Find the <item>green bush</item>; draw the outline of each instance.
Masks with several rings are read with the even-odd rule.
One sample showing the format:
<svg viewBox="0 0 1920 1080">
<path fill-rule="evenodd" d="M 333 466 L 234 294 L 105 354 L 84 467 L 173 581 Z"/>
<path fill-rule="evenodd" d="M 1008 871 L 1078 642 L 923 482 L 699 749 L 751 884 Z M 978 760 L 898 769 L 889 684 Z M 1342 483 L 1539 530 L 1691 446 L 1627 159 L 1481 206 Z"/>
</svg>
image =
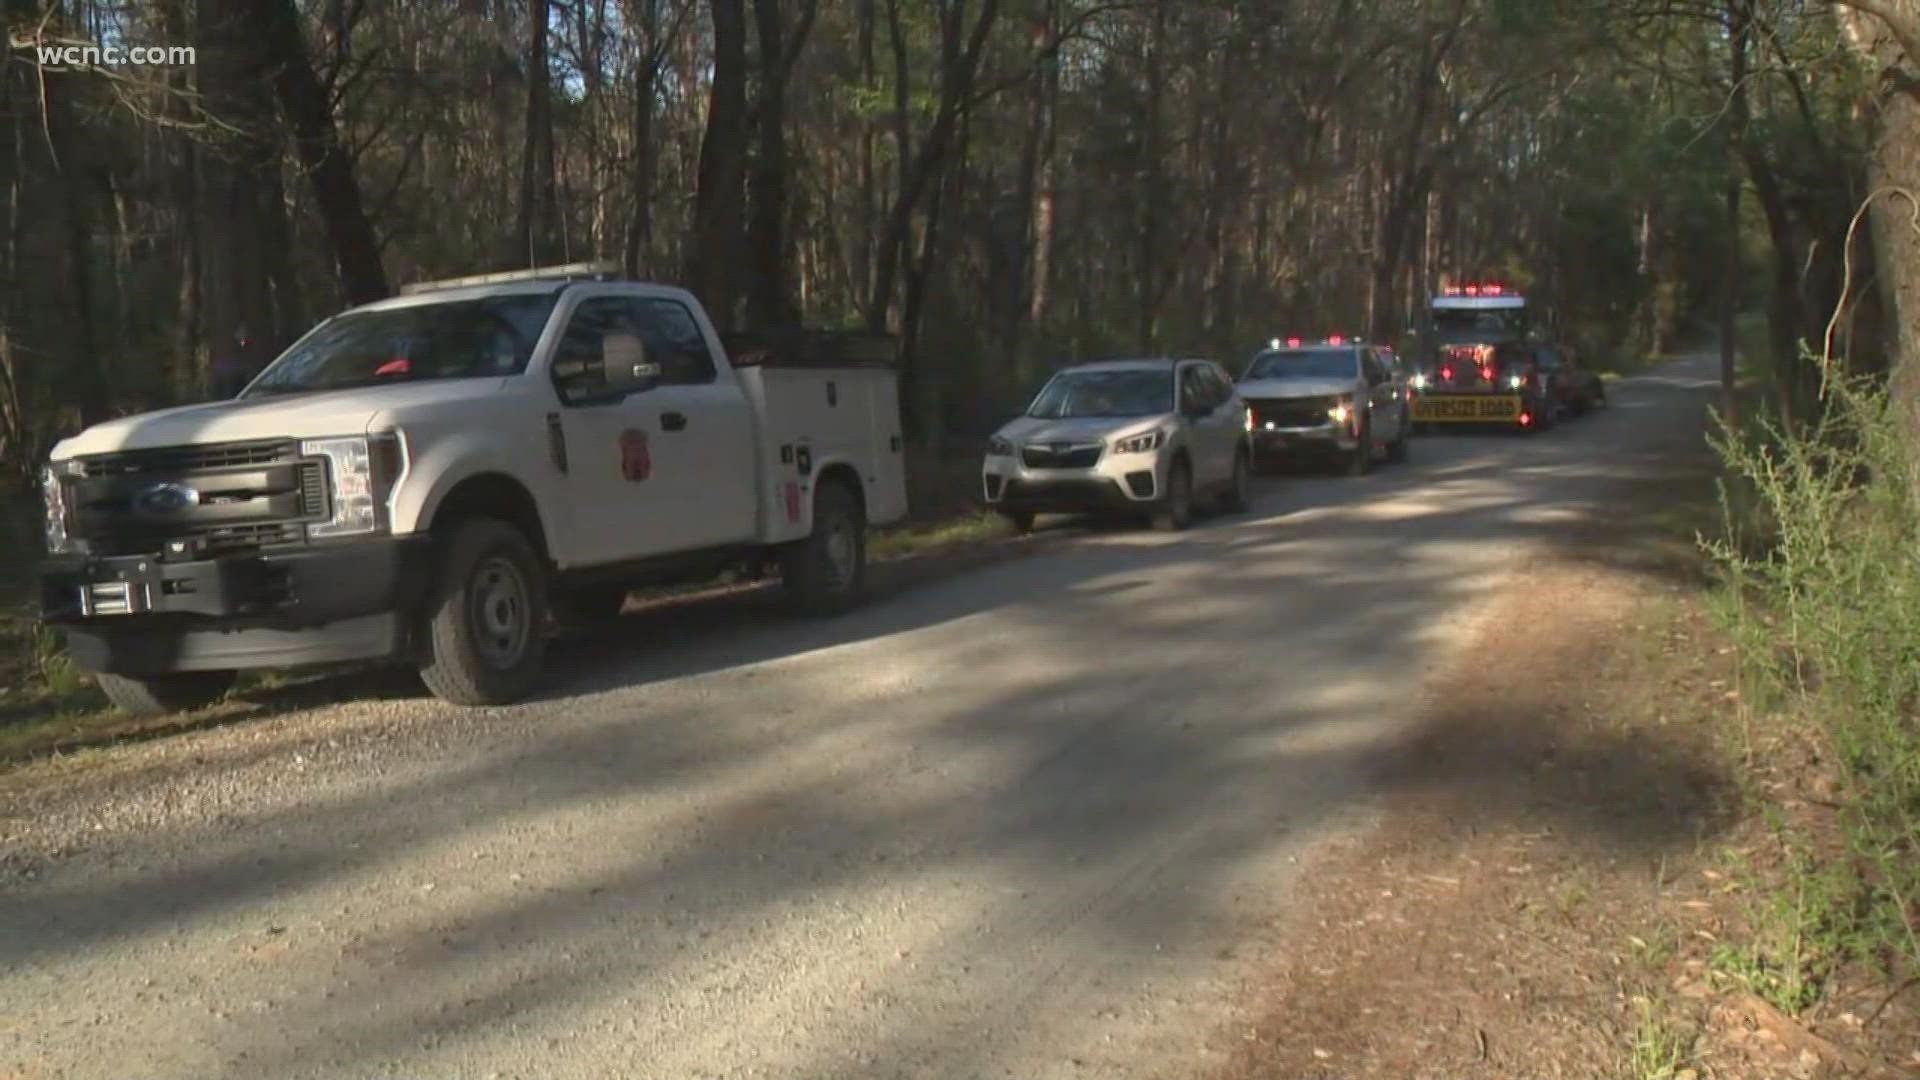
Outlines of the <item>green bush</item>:
<svg viewBox="0 0 1920 1080">
<path fill-rule="evenodd" d="M 1706 547 L 1728 576 L 1741 616 L 1733 621 L 1746 659 L 1773 692 L 1819 722 L 1842 774 L 1841 812 L 1851 858 L 1818 869 L 1824 875 L 1837 867 L 1850 878 L 1853 896 L 1823 878 L 1819 891 L 1825 907 L 1847 924 L 1832 927 L 1833 940 L 1846 950 L 1920 966 L 1920 754 L 1920 471 L 1898 413 L 1885 393 L 1866 381 L 1831 381 L 1821 419 L 1801 429 L 1762 419 L 1737 430 L 1723 427 L 1714 441 L 1731 475 L 1721 486 L 1728 533 Z"/>
</svg>

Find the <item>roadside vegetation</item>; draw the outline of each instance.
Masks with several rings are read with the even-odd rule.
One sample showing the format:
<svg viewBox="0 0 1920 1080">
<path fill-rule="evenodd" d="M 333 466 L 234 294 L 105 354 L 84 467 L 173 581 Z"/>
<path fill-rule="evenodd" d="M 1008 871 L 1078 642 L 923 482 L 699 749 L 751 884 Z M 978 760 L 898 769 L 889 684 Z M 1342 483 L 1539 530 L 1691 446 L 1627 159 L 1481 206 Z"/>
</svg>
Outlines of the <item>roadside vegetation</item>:
<svg viewBox="0 0 1920 1080">
<path fill-rule="evenodd" d="M 1784 1011 L 1799 1014 L 1821 1001 L 1829 981 L 1844 973 L 1885 981 L 1889 1006 L 1920 976 L 1920 602 L 1920 471 L 1903 433 L 1904 418 L 1886 390 L 1866 380 L 1837 375 L 1826 383 L 1818 417 L 1797 424 L 1775 413 L 1723 431 L 1716 445 L 1729 473 L 1722 486 L 1725 532 L 1706 546 L 1725 578 L 1717 607 L 1737 647 L 1743 683 L 1751 687 L 1746 755 L 1764 777 L 1781 763 L 1758 761 L 1754 739 L 1797 740 L 1816 767 L 1816 791 L 1764 804 L 1780 852 L 1768 901 L 1754 912 L 1755 938 L 1722 950 L 1720 968 Z"/>
</svg>

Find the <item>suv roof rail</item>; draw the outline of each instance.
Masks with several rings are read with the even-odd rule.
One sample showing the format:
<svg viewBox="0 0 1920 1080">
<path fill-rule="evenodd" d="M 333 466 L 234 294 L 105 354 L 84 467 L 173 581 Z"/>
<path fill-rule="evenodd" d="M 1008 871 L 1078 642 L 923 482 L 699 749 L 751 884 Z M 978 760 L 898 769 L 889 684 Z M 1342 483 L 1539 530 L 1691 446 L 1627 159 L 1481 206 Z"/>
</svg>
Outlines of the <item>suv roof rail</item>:
<svg viewBox="0 0 1920 1080">
<path fill-rule="evenodd" d="M 483 285 L 531 281 L 614 280 L 623 276 L 624 271 L 621 263 L 615 260 L 599 260 L 476 275 L 404 284 L 399 288 L 400 295 L 412 295 L 432 291 Z"/>
</svg>

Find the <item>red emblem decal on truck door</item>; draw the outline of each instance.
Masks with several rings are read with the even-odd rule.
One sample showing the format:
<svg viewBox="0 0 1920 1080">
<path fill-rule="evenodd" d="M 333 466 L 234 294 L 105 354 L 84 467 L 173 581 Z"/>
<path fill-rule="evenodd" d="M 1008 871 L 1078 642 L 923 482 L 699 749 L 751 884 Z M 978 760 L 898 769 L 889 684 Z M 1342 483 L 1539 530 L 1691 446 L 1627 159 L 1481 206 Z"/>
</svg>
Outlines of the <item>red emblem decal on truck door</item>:
<svg viewBox="0 0 1920 1080">
<path fill-rule="evenodd" d="M 651 463 L 646 432 L 635 429 L 628 429 L 622 432 L 619 441 L 623 477 L 630 482 L 646 481 L 651 471 Z"/>
</svg>

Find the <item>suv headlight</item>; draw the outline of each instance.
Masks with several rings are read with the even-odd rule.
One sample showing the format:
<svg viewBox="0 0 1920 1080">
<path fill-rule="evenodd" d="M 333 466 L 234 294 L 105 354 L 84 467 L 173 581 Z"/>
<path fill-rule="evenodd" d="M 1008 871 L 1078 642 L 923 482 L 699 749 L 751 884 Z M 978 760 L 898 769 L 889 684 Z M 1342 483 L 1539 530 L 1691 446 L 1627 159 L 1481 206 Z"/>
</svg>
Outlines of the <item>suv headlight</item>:
<svg viewBox="0 0 1920 1080">
<path fill-rule="evenodd" d="M 1427 375 L 1423 373 L 1416 373 L 1409 379 L 1411 388 L 1415 390 L 1422 390 L 1426 389 L 1429 383 L 1429 379 Z"/>
<path fill-rule="evenodd" d="M 71 513 L 66 478 L 79 473 L 78 463 L 71 461 L 49 463 L 43 474 L 44 534 L 47 553 L 51 555 L 73 554 L 82 550 L 83 544 L 71 535 Z"/>
<path fill-rule="evenodd" d="M 1507 381 L 1508 387 L 1515 390 L 1525 387 L 1527 380 L 1525 375 L 1513 374 L 1508 376 Z"/>
<path fill-rule="evenodd" d="M 390 527 L 388 501 L 406 468 L 407 458 L 404 440 L 397 431 L 371 435 L 307 440 L 300 443 L 302 456 L 326 458 L 331 492 L 331 516 L 308 527 L 312 538 L 333 538 L 373 533 Z"/>
<path fill-rule="evenodd" d="M 1155 430 L 1146 433 L 1116 440 L 1113 444 L 1113 451 L 1117 454 L 1129 454 L 1150 452 L 1159 449 L 1165 442 L 1167 433 L 1163 430 Z"/>
<path fill-rule="evenodd" d="M 1328 410 L 1328 417 L 1338 424 L 1345 424 L 1353 418 L 1354 411 L 1351 397 L 1340 397 L 1335 400 L 1335 404 Z"/>
<path fill-rule="evenodd" d="M 1014 455 L 1014 447 L 1011 441 L 1003 437 L 997 435 L 990 438 L 987 447 L 987 457 L 1008 457 Z"/>
</svg>

